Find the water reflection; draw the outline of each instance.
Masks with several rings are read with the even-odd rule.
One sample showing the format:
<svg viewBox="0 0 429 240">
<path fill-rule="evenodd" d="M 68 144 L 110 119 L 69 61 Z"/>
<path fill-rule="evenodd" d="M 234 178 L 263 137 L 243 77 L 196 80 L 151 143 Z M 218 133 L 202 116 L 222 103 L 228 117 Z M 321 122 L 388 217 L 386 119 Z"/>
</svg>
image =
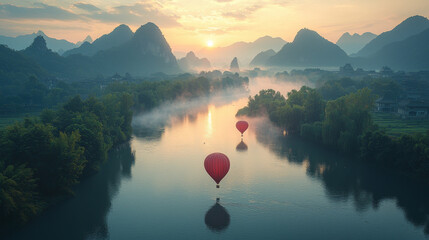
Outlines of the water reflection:
<svg viewBox="0 0 429 240">
<path fill-rule="evenodd" d="M 143 138 L 149 141 L 160 141 L 163 134 L 164 134 L 165 130 L 164 126 L 162 124 L 161 126 L 155 127 L 149 127 L 137 126 L 133 126 L 133 133 L 135 137 L 139 138 Z"/>
<path fill-rule="evenodd" d="M 247 145 L 243 140 L 243 138 L 240 143 L 236 146 L 236 150 L 239 152 L 244 152 L 248 150 L 248 146 Z"/>
<path fill-rule="evenodd" d="M 230 223 L 230 216 L 226 209 L 219 203 L 221 199 L 217 198 L 219 199 L 216 199 L 216 203 L 208 210 L 205 216 L 205 223 L 207 227 L 211 230 L 215 232 L 219 232 L 223 231 L 227 229 Z"/>
<path fill-rule="evenodd" d="M 107 215 L 110 210 L 113 197 L 117 194 L 122 178 L 132 178 L 131 169 L 135 161 L 135 157 L 128 142 L 112 151 L 109 156 L 109 160 L 102 166 L 99 173 L 83 181 L 75 190 L 75 196 L 65 201 L 61 201 L 58 205 L 54 206 L 39 217 L 25 226 L 23 230 L 6 237 L 6 239 L 28 239 L 37 240 L 60 239 L 81 240 L 90 238 L 93 239 L 109 239 L 109 234 L 107 220 Z"/>
<path fill-rule="evenodd" d="M 299 138 L 291 136 L 283 136 L 280 129 L 276 129 L 268 124 L 261 124 L 256 129 L 256 133 L 257 141 L 266 146 L 277 155 L 291 162 L 305 166 L 307 175 L 322 182 L 327 196 L 332 201 L 352 201 L 356 211 L 361 212 L 373 209 L 377 210 L 382 200 L 394 199 L 397 205 L 404 211 L 406 219 L 417 227 L 422 227 L 426 235 L 429 235 L 429 192 L 426 184 L 411 179 L 394 172 L 390 169 L 387 170 L 373 164 L 364 163 L 346 156 L 341 156 L 318 145 L 307 142 Z"/>
</svg>

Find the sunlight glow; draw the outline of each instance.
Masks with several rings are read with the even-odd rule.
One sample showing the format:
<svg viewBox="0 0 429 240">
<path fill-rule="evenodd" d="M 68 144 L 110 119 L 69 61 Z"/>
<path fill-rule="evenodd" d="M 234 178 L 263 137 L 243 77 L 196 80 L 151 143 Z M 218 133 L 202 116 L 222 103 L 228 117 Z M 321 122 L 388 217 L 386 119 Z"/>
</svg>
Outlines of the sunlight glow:
<svg viewBox="0 0 429 240">
<path fill-rule="evenodd" d="M 214 46 L 214 44 L 213 40 L 208 40 L 206 44 L 208 48 L 209 46 L 210 48 Z"/>
</svg>

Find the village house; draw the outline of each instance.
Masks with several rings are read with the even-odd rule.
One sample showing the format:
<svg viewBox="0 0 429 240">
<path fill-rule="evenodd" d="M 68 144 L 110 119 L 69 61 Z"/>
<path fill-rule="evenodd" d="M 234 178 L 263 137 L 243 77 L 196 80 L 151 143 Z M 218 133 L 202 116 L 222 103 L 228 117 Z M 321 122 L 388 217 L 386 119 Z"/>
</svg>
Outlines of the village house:
<svg viewBox="0 0 429 240">
<path fill-rule="evenodd" d="M 429 107 L 429 102 L 421 100 L 404 100 L 399 103 L 398 110 L 398 112 L 402 118 L 426 118 L 428 117 Z"/>
</svg>

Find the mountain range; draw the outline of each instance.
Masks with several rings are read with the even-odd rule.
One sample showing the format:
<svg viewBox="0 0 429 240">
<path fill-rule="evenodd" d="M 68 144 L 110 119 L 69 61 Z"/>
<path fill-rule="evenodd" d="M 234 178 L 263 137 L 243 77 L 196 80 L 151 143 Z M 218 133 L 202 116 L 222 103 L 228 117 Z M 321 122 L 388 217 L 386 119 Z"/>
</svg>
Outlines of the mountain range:
<svg viewBox="0 0 429 240">
<path fill-rule="evenodd" d="M 371 41 L 356 54 L 356 56 L 361 57 L 366 57 L 370 56 L 380 50 L 385 46 L 391 43 L 401 41 L 420 33 L 429 28 L 429 21 L 427 18 L 420 16 L 414 16 L 409 18 L 402 22 L 393 29 L 389 31 L 385 32 L 381 34 Z"/>
<path fill-rule="evenodd" d="M 16 50 L 22 50 L 28 47 L 33 41 L 37 36 L 42 36 L 46 41 L 48 48 L 56 52 L 63 52 L 76 47 L 76 44 L 73 43 L 66 40 L 61 39 L 57 39 L 49 37 L 42 31 L 39 30 L 37 33 L 22 35 L 16 37 L 0 36 L 0 44 L 4 44 L 6 45 L 10 48 Z"/>
<path fill-rule="evenodd" d="M 297 34 L 293 42 L 292 43 L 288 43 L 278 52 L 267 60 L 266 64 L 270 66 L 287 66 L 298 67 L 339 66 L 343 65 L 348 62 L 349 59 L 347 54 L 338 46 L 322 37 L 317 32 L 307 29 L 302 29 Z"/>
<path fill-rule="evenodd" d="M 77 48 L 75 48 L 65 52 L 63 55 L 68 56 L 74 54 L 81 54 L 87 56 L 93 56 L 98 52 L 102 50 L 107 50 L 111 48 L 119 46 L 130 40 L 135 35 L 127 25 L 122 24 L 117 27 L 111 32 L 102 36 L 91 43 L 87 41 Z"/>
<path fill-rule="evenodd" d="M 367 44 L 375 38 L 378 36 L 374 34 L 369 32 L 364 33 L 360 35 L 356 33 L 352 35 L 350 33 L 346 32 L 339 39 L 339 40 L 335 43 L 349 55 L 356 53 L 360 50 Z"/>
<path fill-rule="evenodd" d="M 240 62 L 242 66 L 248 66 L 251 61 L 254 57 L 256 55 L 262 51 L 272 49 L 276 51 L 280 50 L 286 43 L 282 38 L 275 38 L 268 36 L 263 37 L 259 38 L 253 42 L 237 42 L 231 45 L 224 47 L 204 48 L 197 52 L 198 55 L 209 59 L 212 64 L 216 67 L 224 67 L 228 68 L 230 59 L 237 57 Z"/>
<path fill-rule="evenodd" d="M 49 46 L 50 39 L 41 32 L 15 38 L 16 46 L 30 36 L 35 36 L 32 42 L 24 49 L 19 51 L 13 50 L 10 46 L 0 45 L 0 73 L 4 76 L 18 76 L 22 72 L 26 76 L 32 73 L 38 76 L 47 76 L 60 77 L 64 79 L 80 79 L 103 75 L 124 74 L 129 73 L 136 76 L 144 76 L 159 72 L 170 74 L 181 72 L 180 65 L 184 71 L 197 70 L 211 66 L 207 58 L 198 58 L 192 51 L 178 62 L 160 29 L 153 22 L 143 25 L 133 33 L 129 27 L 125 25 L 117 26 L 111 33 L 104 35 L 93 42 L 91 38 L 87 37 L 82 45 L 68 51 L 62 56 Z M 298 32 L 293 42 L 287 43 L 280 38 L 264 37 L 250 43 L 238 42 L 227 47 L 204 50 L 209 55 L 225 63 L 222 67 L 229 68 L 228 60 L 233 59 L 242 66 L 251 62 L 251 66 L 310 67 L 338 67 L 350 62 L 355 67 L 367 69 L 379 69 L 384 66 L 388 66 L 395 70 L 414 71 L 429 70 L 429 20 L 421 16 L 414 16 L 407 19 L 391 30 L 383 33 L 376 37 L 367 44 L 356 54 L 349 56 L 337 45 L 327 40 L 316 32 L 308 29 L 303 29 Z M 252 61 L 248 60 L 251 56 L 255 56 Z M 55 38 L 54 43 L 59 43 Z"/>
<path fill-rule="evenodd" d="M 337 45 L 323 38 L 316 32 L 311 30 L 305 29 L 300 30 L 292 43 L 288 43 L 278 52 L 274 55 L 267 58 L 262 52 L 254 58 L 253 62 L 258 62 L 258 65 L 269 66 L 304 67 L 338 67 L 350 62 L 356 67 L 367 69 L 376 70 L 384 66 L 388 66 L 396 70 L 410 71 L 429 70 L 429 20 L 421 16 L 413 16 L 405 20 L 391 30 L 383 33 L 376 37 L 367 44 L 356 54 L 349 56 Z M 264 63 L 263 58 L 266 59 Z"/>
<path fill-rule="evenodd" d="M 277 53 L 272 49 L 268 49 L 270 50 L 263 51 L 257 54 L 250 63 L 249 65 L 250 67 L 259 66 L 264 66 L 268 59 L 275 55 Z"/>
<path fill-rule="evenodd" d="M 43 36 L 36 36 L 32 44 L 25 49 L 18 52 L 3 45 L 0 59 L 6 59 L 6 56 L 16 58 L 16 62 L 23 62 L 22 69 L 37 69 L 39 66 L 43 71 L 47 72 L 52 76 L 59 77 L 65 79 L 79 79 L 98 76 L 96 75 L 112 75 L 117 73 L 123 75 L 127 73 L 137 76 L 144 76 L 159 72 L 167 73 L 168 74 L 181 72 L 179 67 L 170 47 L 159 28 L 154 23 L 148 23 L 143 25 L 134 33 L 129 34 L 128 30 L 128 26 L 122 25 L 118 27 L 111 33 L 103 36 L 92 43 L 84 42 L 81 47 L 75 49 L 81 49 L 85 45 L 98 47 L 96 48 L 103 48 L 90 56 L 81 53 L 62 56 L 48 48 L 47 42 Z M 122 43 L 115 37 L 124 33 L 132 37 Z M 11 68 L 6 65 L 0 65 L 0 72 L 9 70 Z M 105 46 L 113 46 L 109 48 Z"/>
<path fill-rule="evenodd" d="M 187 53 L 186 56 L 178 60 L 178 63 L 181 69 L 188 72 L 195 72 L 193 71 L 199 72 L 205 70 L 207 70 L 211 68 L 211 64 L 207 58 L 198 58 L 195 54 L 195 53 L 191 51 L 192 52 Z"/>
<path fill-rule="evenodd" d="M 423 70 L 429 70 L 429 29 L 428 29 L 418 34 L 413 36 L 412 36 L 402 41 L 394 42 L 387 45 L 383 47 L 378 51 L 370 57 L 373 66 L 377 67 L 388 66 L 392 68 L 398 70 L 416 71 Z"/>
</svg>

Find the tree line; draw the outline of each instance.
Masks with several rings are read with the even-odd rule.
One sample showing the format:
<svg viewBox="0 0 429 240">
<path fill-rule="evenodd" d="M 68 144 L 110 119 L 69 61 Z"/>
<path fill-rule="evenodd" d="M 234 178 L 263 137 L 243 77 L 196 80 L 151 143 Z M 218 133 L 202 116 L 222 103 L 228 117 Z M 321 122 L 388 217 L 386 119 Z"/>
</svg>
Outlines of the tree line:
<svg viewBox="0 0 429 240">
<path fill-rule="evenodd" d="M 132 132 L 131 124 L 133 111 L 146 111 L 164 102 L 210 95 L 215 92 L 234 87 L 244 88 L 248 83 L 248 78 L 231 75 L 218 78 L 195 77 L 158 81 L 145 81 L 137 82 L 117 81 L 106 87 L 101 96 L 84 98 L 78 95 L 70 99 L 55 109 L 45 109 L 36 117 L 28 118 L 0 130 L 0 222 L 3 226 L 26 222 L 51 204 L 56 197 L 72 194 L 72 187 L 85 177 L 97 172 L 100 166 L 107 158 L 109 150 L 130 139 Z"/>
<path fill-rule="evenodd" d="M 408 174 L 426 179 L 429 175 L 429 132 L 413 135 L 404 134 L 399 137 L 390 137 L 373 122 L 371 115 L 376 97 L 369 88 L 363 88 L 331 100 L 324 100 L 321 91 L 304 86 L 299 91 L 293 90 L 288 93 L 287 99 L 278 92 L 271 89 L 261 91 L 253 97 L 249 97 L 248 105 L 238 111 L 237 115 L 257 116 L 266 114 L 274 124 L 284 129 L 290 134 L 295 134 L 312 141 L 320 143 L 345 153 L 358 156 L 362 159 L 398 169 Z"/>
</svg>

